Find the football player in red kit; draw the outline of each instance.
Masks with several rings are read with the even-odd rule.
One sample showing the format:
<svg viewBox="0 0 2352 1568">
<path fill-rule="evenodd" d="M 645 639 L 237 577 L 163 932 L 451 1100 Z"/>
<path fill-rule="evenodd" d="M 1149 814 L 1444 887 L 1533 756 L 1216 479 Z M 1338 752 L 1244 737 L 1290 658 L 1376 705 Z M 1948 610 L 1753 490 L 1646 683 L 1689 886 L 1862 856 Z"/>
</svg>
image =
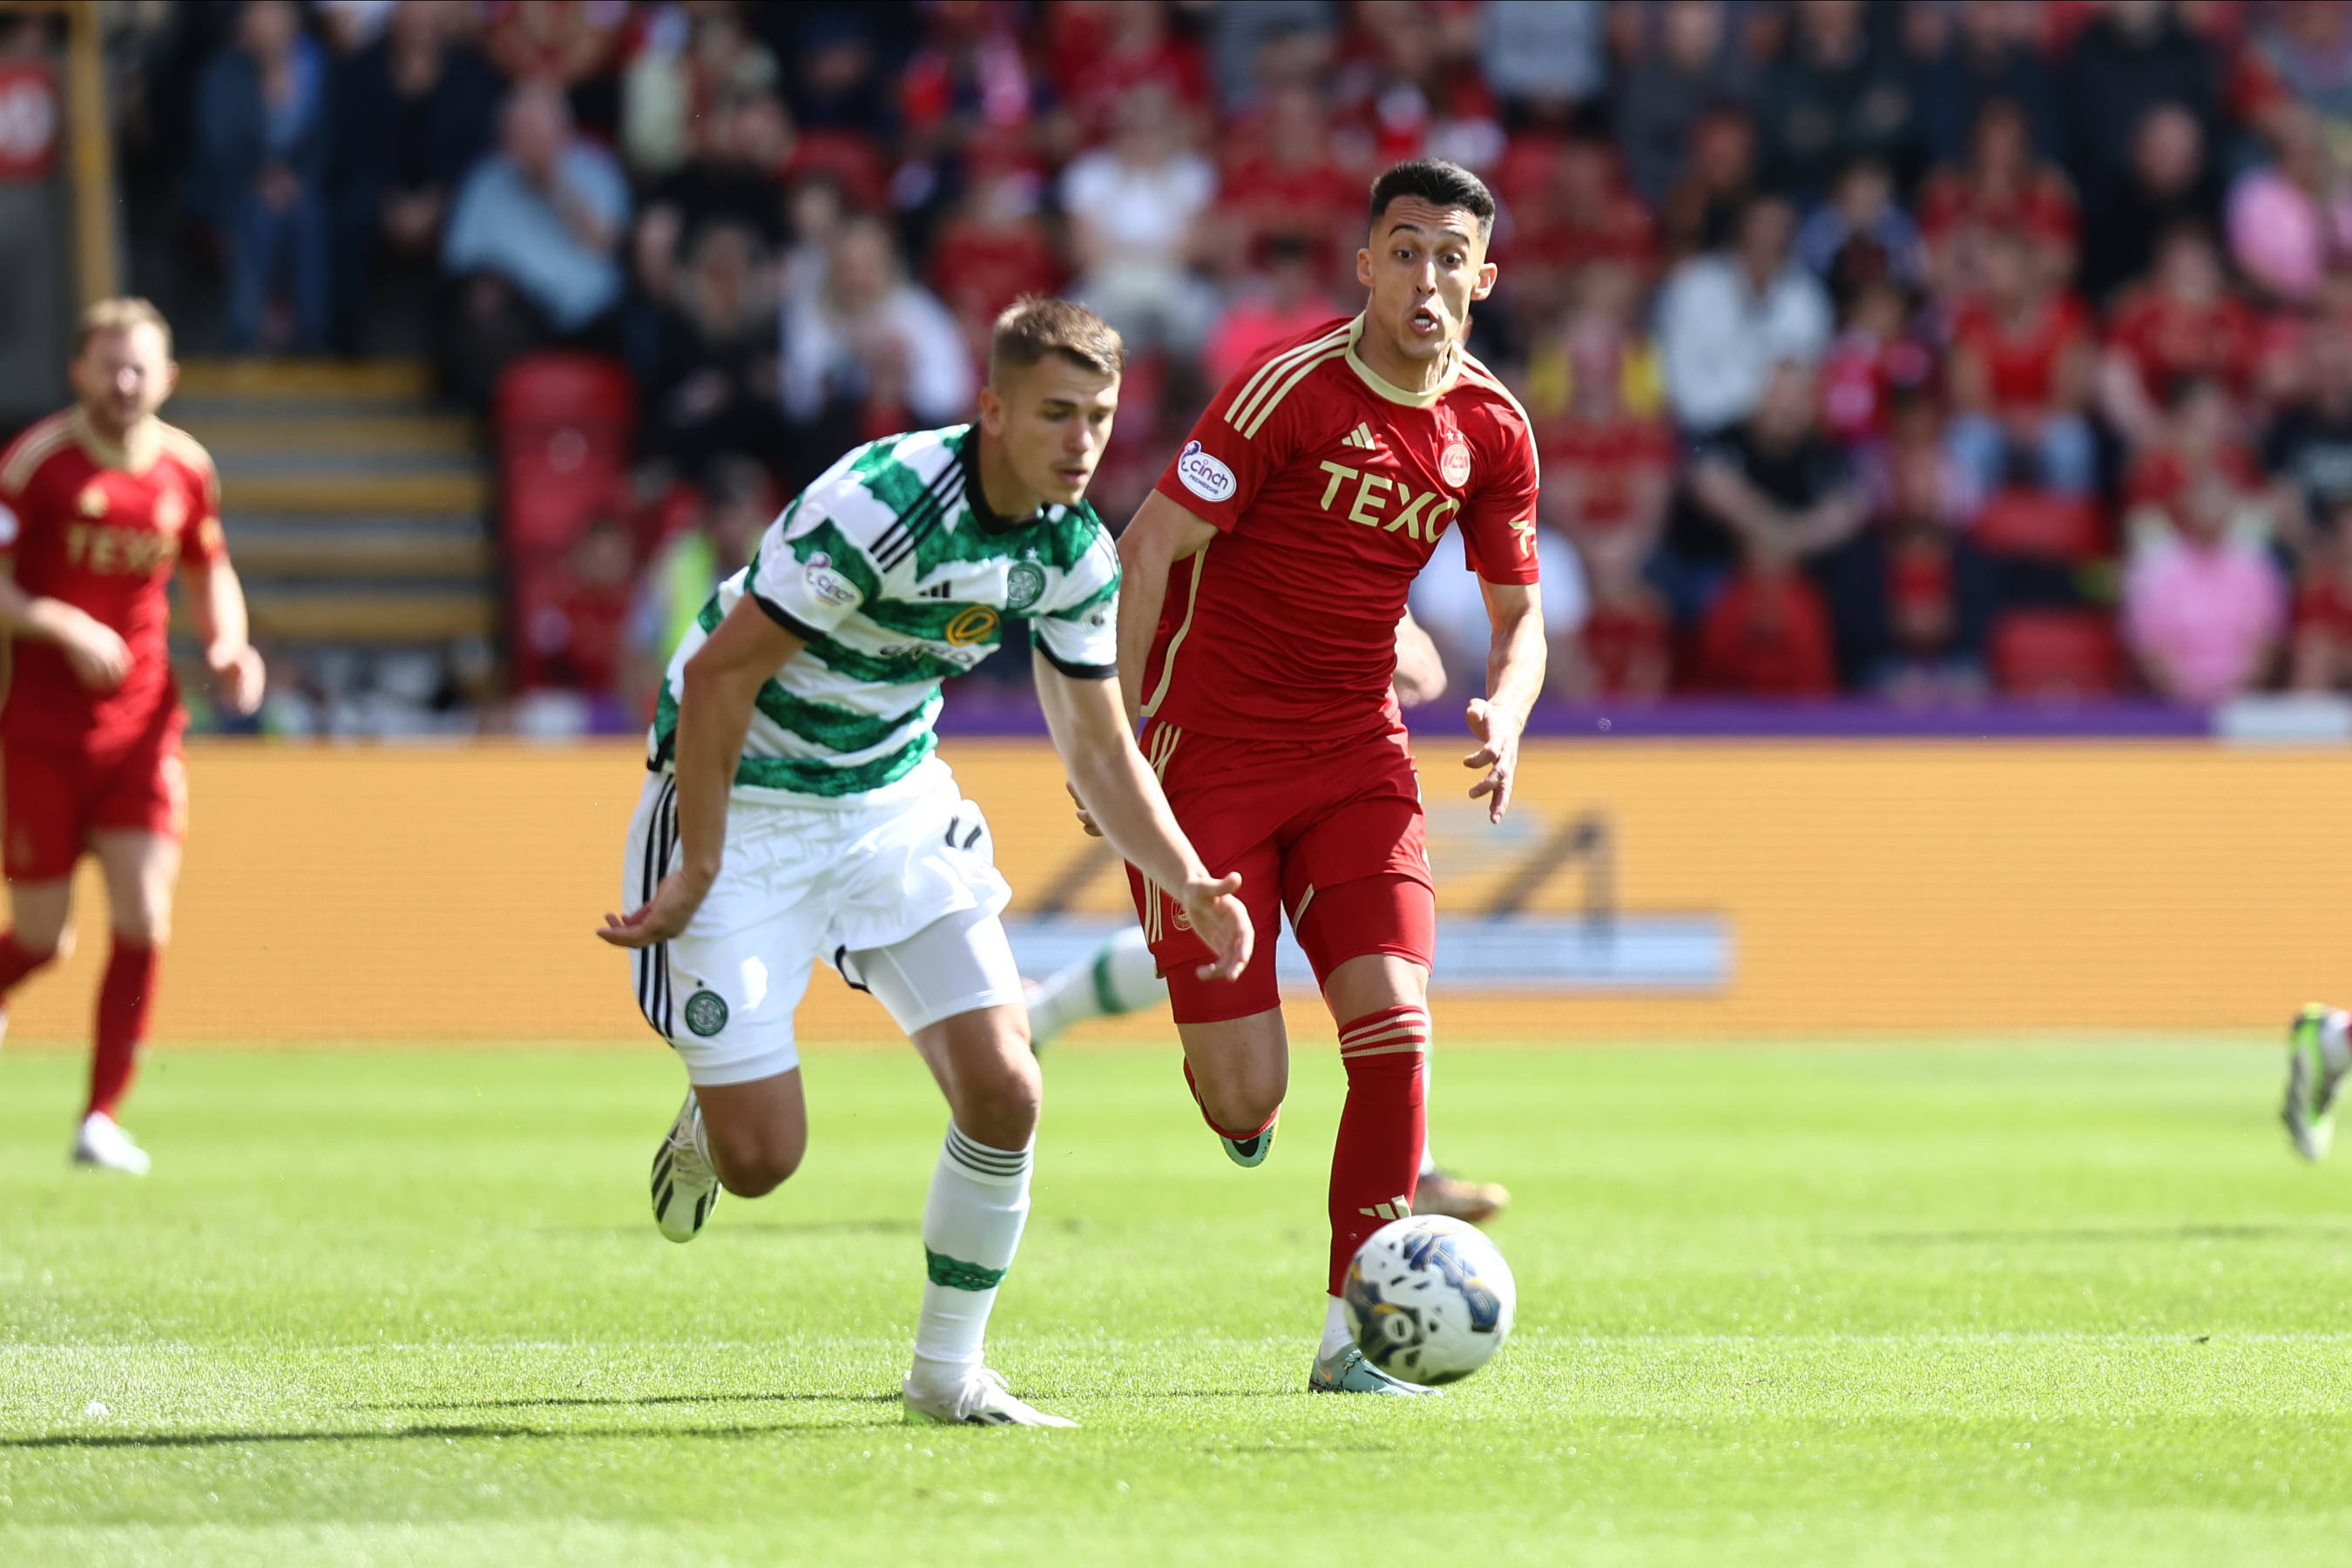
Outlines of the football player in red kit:
<svg viewBox="0 0 2352 1568">
<path fill-rule="evenodd" d="M 77 1162 L 144 1174 L 149 1158 L 113 1119 L 129 1084 L 153 998 L 158 956 L 167 941 L 186 811 L 181 739 L 185 721 L 168 661 L 169 584 L 176 568 L 210 668 L 229 708 L 249 714 L 262 698 L 263 666 L 247 639 L 245 598 L 224 550 L 215 468 L 196 441 L 156 417 L 177 379 L 167 323 L 145 300 L 102 300 L 84 312 L 70 373 L 77 405 L 30 426 L 0 455 L 0 647 L 7 680 L 0 711 L 5 828 L 0 842 L 13 923 L 0 938 L 0 997 L 58 955 L 68 938 L 74 868 L 86 851 L 98 858 L 106 886 L 113 943 L 98 997 L 89 1094 L 73 1152 Z"/>
<path fill-rule="evenodd" d="M 1499 822 L 1509 803 L 1521 729 L 1542 682 L 1545 657 L 1535 542 L 1538 468 L 1527 415 L 1464 346 L 1471 307 L 1492 290 L 1496 268 L 1485 258 L 1496 203 L 1475 174 L 1439 160 L 1394 165 L 1372 185 L 1369 242 L 1357 259 L 1367 308 L 1265 351 L 1223 387 L 1121 539 L 1120 668 L 1129 705 L 1175 816 L 1214 874 L 1242 873 L 1241 897 L 1264 931 L 1284 908 L 1337 1024 L 1349 1086 L 1331 1169 L 1327 1324 L 1308 1384 L 1317 1391 L 1423 1394 L 1374 1368 L 1349 1342 L 1339 1297 L 1348 1265 L 1365 1236 L 1409 1211 L 1424 1142 L 1424 1070 L 1435 912 L 1417 779 L 1391 684 L 1408 588 L 1446 528 L 1459 528 L 1492 624 L 1486 697 L 1469 704 L 1471 793 Z M 1168 984 L 1194 1100 L 1232 1158 L 1246 1167 L 1265 1158 L 1286 1087 L 1287 1048 L 1272 963 L 1213 982 L 1196 973 L 1207 952 L 1167 893 L 1129 870 L 1145 933 Z"/>
</svg>

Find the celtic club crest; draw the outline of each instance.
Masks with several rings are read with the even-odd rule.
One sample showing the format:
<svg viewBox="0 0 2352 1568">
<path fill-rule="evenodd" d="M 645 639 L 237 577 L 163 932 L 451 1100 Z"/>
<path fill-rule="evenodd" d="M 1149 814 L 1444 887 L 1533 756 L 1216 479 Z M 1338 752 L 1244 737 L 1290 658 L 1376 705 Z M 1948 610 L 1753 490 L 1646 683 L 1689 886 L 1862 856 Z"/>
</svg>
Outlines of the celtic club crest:
<svg viewBox="0 0 2352 1568">
<path fill-rule="evenodd" d="M 1045 585 L 1045 574 L 1039 566 L 1030 562 L 1017 562 L 1011 566 L 1008 576 L 1006 597 L 1006 609 L 1009 614 L 1018 615 L 1027 610 L 1040 599 Z"/>
<path fill-rule="evenodd" d="M 688 1026 L 697 1037 L 709 1037 L 717 1035 L 725 1027 L 729 1018 L 729 1010 L 724 999 L 708 989 L 696 992 L 685 1004 L 684 1014 Z"/>
</svg>

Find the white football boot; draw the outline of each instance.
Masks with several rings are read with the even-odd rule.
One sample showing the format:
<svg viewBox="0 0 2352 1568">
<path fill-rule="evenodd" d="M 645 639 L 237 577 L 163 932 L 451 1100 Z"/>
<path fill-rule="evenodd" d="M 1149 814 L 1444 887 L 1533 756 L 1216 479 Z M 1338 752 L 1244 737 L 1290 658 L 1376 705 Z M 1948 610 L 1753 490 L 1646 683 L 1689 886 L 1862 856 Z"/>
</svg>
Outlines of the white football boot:
<svg viewBox="0 0 2352 1568">
<path fill-rule="evenodd" d="M 1443 1397 L 1443 1390 L 1402 1380 L 1374 1365 L 1357 1346 L 1349 1343 L 1329 1357 L 1318 1356 L 1310 1371 L 1308 1392 L 1317 1394 L 1343 1393 Z"/>
<path fill-rule="evenodd" d="M 1017 1426 L 1075 1428 L 1075 1421 L 1039 1411 L 1010 1393 L 1003 1376 L 992 1369 L 979 1368 L 968 1374 L 961 1383 L 941 1394 L 920 1389 L 910 1373 L 902 1387 L 906 1423 L 919 1426 Z"/>
<path fill-rule="evenodd" d="M 91 1112 L 80 1125 L 72 1155 L 72 1162 L 140 1176 L 149 1173 L 152 1159 L 127 1132 L 104 1112 Z"/>
<path fill-rule="evenodd" d="M 663 1237 L 677 1244 L 692 1240 L 705 1224 L 721 1190 L 717 1173 L 701 1150 L 702 1125 L 698 1100 L 690 1090 L 651 1166 L 650 1193 L 654 1215 Z"/>
</svg>

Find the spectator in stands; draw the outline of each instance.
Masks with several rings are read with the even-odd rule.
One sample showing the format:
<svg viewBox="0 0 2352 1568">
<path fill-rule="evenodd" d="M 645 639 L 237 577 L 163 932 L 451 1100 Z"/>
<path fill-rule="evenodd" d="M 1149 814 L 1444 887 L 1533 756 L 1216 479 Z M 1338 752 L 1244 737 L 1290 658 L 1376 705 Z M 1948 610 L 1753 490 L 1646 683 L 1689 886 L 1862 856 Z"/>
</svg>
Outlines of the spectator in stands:
<svg viewBox="0 0 2352 1568">
<path fill-rule="evenodd" d="M 1916 397 L 1930 388 L 1939 371 L 1934 349 L 1914 326 L 1912 296 L 1889 276 L 1869 278 L 1848 290 L 1840 331 L 1825 355 L 1821 373 L 1822 426 L 1832 439 L 1849 451 L 1863 451 L 1887 438 L 1894 412 L 1901 399 Z"/>
<path fill-rule="evenodd" d="M 873 217 L 849 218 L 835 238 L 822 281 L 787 300 L 782 331 L 782 399 L 786 417 L 810 433 L 809 450 L 830 453 L 903 429 L 942 425 L 968 415 L 975 389 L 972 362 L 954 317 L 936 297 L 906 278 L 889 232 Z"/>
<path fill-rule="evenodd" d="M 1245 283 L 1211 336 L 1202 358 L 1202 378 L 1209 386 L 1221 387 L 1255 355 L 1276 342 L 1303 333 L 1345 311 L 1322 285 L 1322 272 L 1318 266 L 1321 247 L 1311 247 L 1302 236 L 1277 232 L 1260 244 L 1258 273 Z"/>
<path fill-rule="evenodd" d="M 2263 129 L 2271 113 L 2286 103 L 2298 104 L 2320 116 L 2325 142 L 2340 148 L 2352 137 L 2352 8 L 2334 4 L 2289 4 L 2263 7 L 2239 61 L 2252 121 Z"/>
<path fill-rule="evenodd" d="M 662 213 L 677 236 L 688 242 L 702 226 L 721 222 L 751 229 L 764 246 L 775 246 L 783 237 L 782 196 L 777 180 L 793 146 L 793 130 L 782 100 L 771 91 L 729 89 L 717 96 L 694 121 L 687 157 L 651 185 L 644 199 L 646 214 Z"/>
<path fill-rule="evenodd" d="M 2242 499 L 2236 486 L 2220 471 L 2209 469 L 2192 477 L 2173 513 L 2175 528 L 2155 532 L 2137 548 L 2125 574 L 2122 609 L 2125 636 L 2151 689 L 2168 700 L 2201 705 L 2215 703 L 2256 688 L 2268 674 L 2286 623 L 2285 586 L 2267 548 L 2237 529 Z"/>
<path fill-rule="evenodd" d="M 1627 270 L 1636 281 L 1646 282 L 1660 260 L 1656 225 L 1645 204 L 1620 179 L 1612 150 L 1596 139 L 1579 136 L 1559 145 L 1550 159 L 1547 176 L 1517 212 L 1520 231 L 1509 245 L 1503 275 L 1509 286 L 1511 306 L 1536 320 L 1549 320 L 1565 307 L 1572 282 L 1591 265 L 1604 262 Z"/>
<path fill-rule="evenodd" d="M 339 345 L 355 347 L 371 275 L 383 261 L 411 271 L 434 266 L 451 200 L 472 166 L 488 151 L 495 134 L 501 84 L 488 62 L 458 32 L 462 19 L 437 0 L 407 0 L 393 9 L 381 36 L 338 68 L 331 101 L 331 154 L 328 182 L 334 205 L 334 335 Z"/>
<path fill-rule="evenodd" d="M 2226 386 L 2209 377 L 2190 377 L 2175 382 L 2153 437 L 2133 452 L 2124 472 L 2121 498 L 2127 523 L 2167 528 L 2194 477 L 2210 470 L 2221 473 L 2248 497 L 2263 489 L 2262 476 L 2248 441 L 2247 423 Z"/>
<path fill-rule="evenodd" d="M 621 144 L 631 168 L 641 178 L 658 178 L 681 168 L 696 147 L 697 122 L 721 106 L 750 99 L 775 97 L 782 73 L 773 52 L 749 35 L 739 7 L 723 2 L 694 7 L 667 6 L 655 11 L 621 79 Z M 774 164 L 761 172 L 773 176 Z"/>
<path fill-rule="evenodd" d="M 612 143 L 620 121 L 620 89 L 614 68 L 630 17 L 628 8 L 602 0 L 492 0 L 481 7 L 487 17 L 482 42 L 491 59 L 509 81 L 551 83 L 564 96 L 569 119 L 593 132 L 601 146 Z"/>
<path fill-rule="evenodd" d="M 2210 147 L 2219 126 L 2220 75 L 2216 55 L 2183 26 L 2169 0 L 2110 0 L 2077 38 L 2063 65 L 2062 79 L 2068 110 L 2067 153 L 2094 236 L 2106 224 L 2130 181 L 2131 163 L 2140 158 L 2141 126 L 2159 105 L 2173 105 L 2192 118 L 2201 145 Z M 2131 268 L 2113 277 L 2086 277 L 2084 284 L 2095 300 Z M 2131 128 L 2128 138 L 2116 136 L 2121 128 Z"/>
<path fill-rule="evenodd" d="M 1147 82 L 1164 91 L 1188 117 L 1199 115 L 1209 104 L 1210 88 L 1206 59 L 1196 44 L 1173 33 L 1164 0 L 1081 0 L 1077 5 L 1056 5 L 1048 16 L 1048 67 L 1055 91 L 1076 118 L 1083 141 L 1091 143 L 1115 134 L 1121 101 Z"/>
<path fill-rule="evenodd" d="M 2133 156 L 2126 174 L 2102 207 L 2091 210 L 2083 261 L 2083 289 L 2095 305 L 2106 303 L 2116 290 L 2147 274 L 2167 232 L 2184 226 L 2212 227 L 2219 210 L 2218 187 L 2211 174 L 2208 140 L 2196 117 L 2180 104 L 2154 105 L 2135 125 L 2129 140 Z"/>
<path fill-rule="evenodd" d="M 2291 100 L 2273 109 L 2263 121 L 2274 152 L 2273 162 L 2248 169 L 2232 186 L 2227 205 L 2227 228 L 2231 256 L 2244 275 L 2278 301 L 2299 307 L 2315 302 L 2328 272 L 2352 267 L 2352 185 L 2330 154 L 2318 114 Z"/>
<path fill-rule="evenodd" d="M 635 588 L 626 632 L 627 668 L 623 692 L 632 711 L 649 719 L 668 660 L 720 582 L 747 564 L 761 537 L 776 512 L 776 492 L 767 472 L 756 459 L 739 452 L 718 455 L 706 468 L 686 523 L 657 542 Z"/>
<path fill-rule="evenodd" d="M 2295 602 L 2289 679 L 2294 689 L 2305 691 L 2352 691 L 2352 509 L 2339 506 L 2326 515 L 2305 561 Z"/>
<path fill-rule="evenodd" d="M 247 0 L 237 17 L 235 41 L 214 55 L 199 83 L 188 191 L 191 207 L 222 231 L 229 278 L 226 343 L 235 353 L 263 346 L 314 352 L 323 344 L 331 321 L 331 277 L 328 209 L 322 187 L 329 150 L 327 52 L 302 30 L 300 13 L 290 0 Z M 287 318 L 265 325 L 265 314 L 282 282 L 292 298 Z"/>
<path fill-rule="evenodd" d="M 1071 216 L 1072 239 L 1079 273 L 1071 293 L 1118 329 L 1132 352 L 1171 351 L 1186 357 L 1197 352 L 1217 315 L 1213 290 L 1191 270 L 1196 226 L 1218 189 L 1214 166 L 1185 145 L 1179 106 L 1164 89 L 1148 83 L 1118 106 L 1118 131 L 1109 144 L 1080 155 L 1064 171 L 1061 205 Z"/>
<path fill-rule="evenodd" d="M 1024 294 L 1053 294 L 1065 280 L 1065 268 L 1038 210 L 1042 182 L 1035 170 L 1005 155 L 973 161 L 968 189 L 933 239 L 926 276 L 930 288 L 955 314 L 976 359 L 985 357 L 991 330 L 997 314 Z"/>
<path fill-rule="evenodd" d="M 2028 113 L 2013 100 L 1997 99 L 1988 101 L 1977 118 L 1966 164 L 1937 169 L 1923 184 L 1918 200 L 1919 222 L 1928 251 L 1929 274 L 1937 295 L 1948 303 L 1963 303 L 1978 290 L 1973 246 L 1979 235 L 2002 228 L 2025 235 L 2033 248 L 2036 268 L 2049 287 L 2064 289 L 2074 275 L 2080 222 L 2072 184 L 2055 164 L 2038 159 L 2030 137 Z"/>
<path fill-rule="evenodd" d="M 643 379 L 644 409 L 641 440 L 644 455 L 667 458 L 679 472 L 694 473 L 725 451 L 777 451 L 783 438 L 779 416 L 775 278 L 757 235 L 738 224 L 716 223 L 705 226 L 688 243 L 688 259 L 677 281 L 674 303 L 659 316 L 656 354 Z"/>
<path fill-rule="evenodd" d="M 1318 289 L 1352 281 L 1354 255 L 1362 237 L 1354 232 L 1365 198 L 1365 179 L 1343 167 L 1334 150 L 1323 89 L 1310 82 L 1288 82 L 1270 89 L 1264 110 L 1227 140 L 1217 213 L 1236 219 L 1244 232 L 1221 237 L 1216 248 L 1223 254 L 1244 258 L 1276 236 L 1295 239 L 1307 246 Z"/>
<path fill-rule="evenodd" d="M 1702 689 L 1727 695 L 1755 698 L 1825 698 L 1837 692 L 1837 681 L 1831 624 L 1819 590 L 1786 560 L 1766 552 L 1758 553 L 1709 607 L 1698 632 L 1698 683 Z"/>
<path fill-rule="evenodd" d="M 1942 454 L 1932 440 L 1898 443 L 1886 460 L 1887 491 L 1883 517 L 1836 560 L 1828 580 L 1840 661 L 1847 686 L 1907 704 L 1937 704 L 1974 700 L 1987 690 L 1986 652 L 1999 593 L 1994 568 L 1950 525 Z"/>
<path fill-rule="evenodd" d="M 1776 366 L 1791 361 L 1810 368 L 1825 351 L 1833 323 L 1828 298 L 1821 284 L 1790 258 L 1793 216 L 1786 202 L 1769 196 L 1752 199 L 1740 216 L 1734 246 L 1683 262 L 1667 279 L 1657 311 L 1668 397 L 1678 424 L 1694 436 L 1710 436 L 1735 425 L 1755 411 Z"/>
<path fill-rule="evenodd" d="M 2315 521 L 2352 510 L 2352 334 L 2342 321 L 2331 321 L 2306 335 L 2301 347 L 2303 395 L 2281 412 L 2266 437 L 2263 454 L 2265 470 L 2292 488 L 2306 515 Z"/>
<path fill-rule="evenodd" d="M 2258 346 L 2256 323 L 2251 312 L 2227 292 L 2227 279 L 2210 237 L 2197 227 L 2186 226 L 2168 232 L 2161 245 L 2153 278 L 2118 302 L 2110 321 L 2107 348 L 2099 370 L 2098 402 L 2108 423 L 2136 448 L 2158 441 L 2167 428 L 2161 414 L 2180 383 L 2205 380 L 2218 382 L 2234 397 L 2242 397 L 2251 386 Z"/>
<path fill-rule="evenodd" d="M 1633 188 L 1654 207 L 1664 206 L 1698 146 L 1697 127 L 1705 114 L 1749 100 L 1752 86 L 1746 61 L 1728 39 L 1725 6 L 1720 0 L 1671 0 L 1662 6 L 1642 6 L 1628 14 L 1638 29 L 1637 47 L 1615 100 L 1614 131 Z"/>
<path fill-rule="evenodd" d="M 2088 317 L 2073 298 L 2046 285 L 2023 234 L 1994 228 L 1979 238 L 1981 300 L 1962 310 L 1954 326 L 1949 380 L 1955 412 L 1949 433 L 1950 450 L 1981 492 L 1988 494 L 2014 480 L 2074 496 L 2089 494 L 2096 481 L 2095 440 L 2086 416 L 2095 363 Z"/>
<path fill-rule="evenodd" d="M 1485 9 L 1481 58 L 1484 77 L 1512 119 L 1558 122 L 1570 108 L 1598 98 L 1603 85 L 1604 6 L 1596 0 L 1490 0 Z"/>
<path fill-rule="evenodd" d="M 1923 250 L 1918 226 L 1895 201 L 1892 172 L 1874 157 L 1857 158 L 1838 175 L 1831 198 L 1814 210 L 1798 233 L 1796 253 L 1817 276 L 1834 285 L 1843 270 L 1848 272 L 1855 247 L 1868 247 L 1877 255 L 1864 266 L 1906 285 L 1917 283 L 1925 274 Z"/>
<path fill-rule="evenodd" d="M 1772 576 L 1782 564 L 1820 563 L 1850 541 L 1866 519 L 1864 497 L 1847 459 L 1819 430 L 1816 386 L 1813 373 L 1801 363 L 1783 361 L 1770 371 L 1761 400 L 1747 423 L 1699 445 L 1686 462 L 1679 500 L 1670 519 L 1667 544 L 1655 570 L 1683 619 L 1697 616 L 1736 564 Z"/>
<path fill-rule="evenodd" d="M 1971 158 L 1983 113 L 1995 102 L 2008 102 L 2019 112 L 2033 158 L 2054 161 L 2063 150 L 2063 134 L 2059 87 L 2042 53 L 2041 8 L 2010 0 L 1965 0 L 1958 8 L 1957 35 L 1949 46 L 1918 72 L 1919 118 L 1927 153 L 1935 164 L 1957 165 Z"/>
<path fill-rule="evenodd" d="M 454 363 L 458 384 L 485 396 L 498 367 L 514 354 L 551 338 L 574 342 L 589 338 L 619 302 L 624 280 L 615 255 L 629 216 L 629 191 L 616 162 L 603 148 L 573 133 L 565 98 L 552 82 L 532 80 L 516 87 L 503 109 L 499 151 L 479 163 L 458 194 L 443 248 L 443 268 L 463 283 Z"/>
<path fill-rule="evenodd" d="M 1740 216 L 1758 195 L 1758 142 L 1754 121 L 1745 110 L 1727 108 L 1709 111 L 1694 124 L 1687 170 L 1670 190 L 1658 216 L 1667 258 L 1678 261 L 1727 245 L 1735 235 Z"/>
<path fill-rule="evenodd" d="M 1658 697 L 1669 680 L 1671 621 L 1664 602 L 1642 577 L 1661 540 L 1672 488 L 1675 451 L 1672 429 L 1664 417 L 1655 353 L 1634 330 L 1639 281 L 1629 267 L 1605 260 L 1587 267 L 1577 278 L 1574 308 L 1560 328 L 1538 342 L 1528 374 L 1528 404 L 1546 471 L 1538 518 L 1574 547 L 1589 588 L 1591 607 L 1581 627 L 1555 628 L 1555 687 L 1573 697 Z"/>
<path fill-rule="evenodd" d="M 1871 158 L 1908 175 L 1918 162 L 1915 105 L 1889 41 L 1874 36 L 1871 13 L 1859 0 L 1801 0 L 1792 10 L 1793 27 L 1780 58 L 1766 72 L 1759 104 L 1769 181 L 1774 189 L 1803 202 L 1817 199 L 1827 191 L 1836 173 L 1859 159 Z"/>
</svg>

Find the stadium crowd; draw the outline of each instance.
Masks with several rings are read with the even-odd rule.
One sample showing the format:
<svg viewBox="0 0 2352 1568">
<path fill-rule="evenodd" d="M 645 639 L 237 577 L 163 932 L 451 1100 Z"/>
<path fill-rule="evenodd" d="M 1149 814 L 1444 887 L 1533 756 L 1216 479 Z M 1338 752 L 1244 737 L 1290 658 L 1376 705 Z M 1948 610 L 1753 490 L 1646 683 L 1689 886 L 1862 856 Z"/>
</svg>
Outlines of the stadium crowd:
<svg viewBox="0 0 2352 1568">
<path fill-rule="evenodd" d="M 1556 692 L 1575 699 L 1870 693 L 1912 703 L 2132 689 L 2198 704 L 2266 687 L 2352 688 L 2352 9 L 2341 4 L 2141 0 L 1263 0 L 745 5 L 730 0 L 254 0 L 204 25 L 185 115 L 177 188 L 222 255 L 232 348 L 355 351 L 386 291 L 425 290 L 450 395 L 488 412 L 506 367 L 551 346 L 590 350 L 626 367 L 637 416 L 631 481 L 557 563 L 572 613 L 551 619 L 564 679 L 642 694 L 676 632 L 785 496 L 853 442 L 968 414 L 987 321 L 1024 291 L 1067 291 L 1125 333 L 1133 361 L 1096 503 L 1115 527 L 1138 502 L 1213 386 L 1265 343 L 1353 308 L 1364 188 L 1386 162 L 1429 152 L 1476 169 L 1498 194 L 1500 289 L 1477 317 L 1474 348 L 1518 391 L 1545 458 L 1542 546 Z M 1465 686 L 1484 668 L 1485 621 L 1472 584 L 1441 559 L 1414 604 Z"/>
</svg>

